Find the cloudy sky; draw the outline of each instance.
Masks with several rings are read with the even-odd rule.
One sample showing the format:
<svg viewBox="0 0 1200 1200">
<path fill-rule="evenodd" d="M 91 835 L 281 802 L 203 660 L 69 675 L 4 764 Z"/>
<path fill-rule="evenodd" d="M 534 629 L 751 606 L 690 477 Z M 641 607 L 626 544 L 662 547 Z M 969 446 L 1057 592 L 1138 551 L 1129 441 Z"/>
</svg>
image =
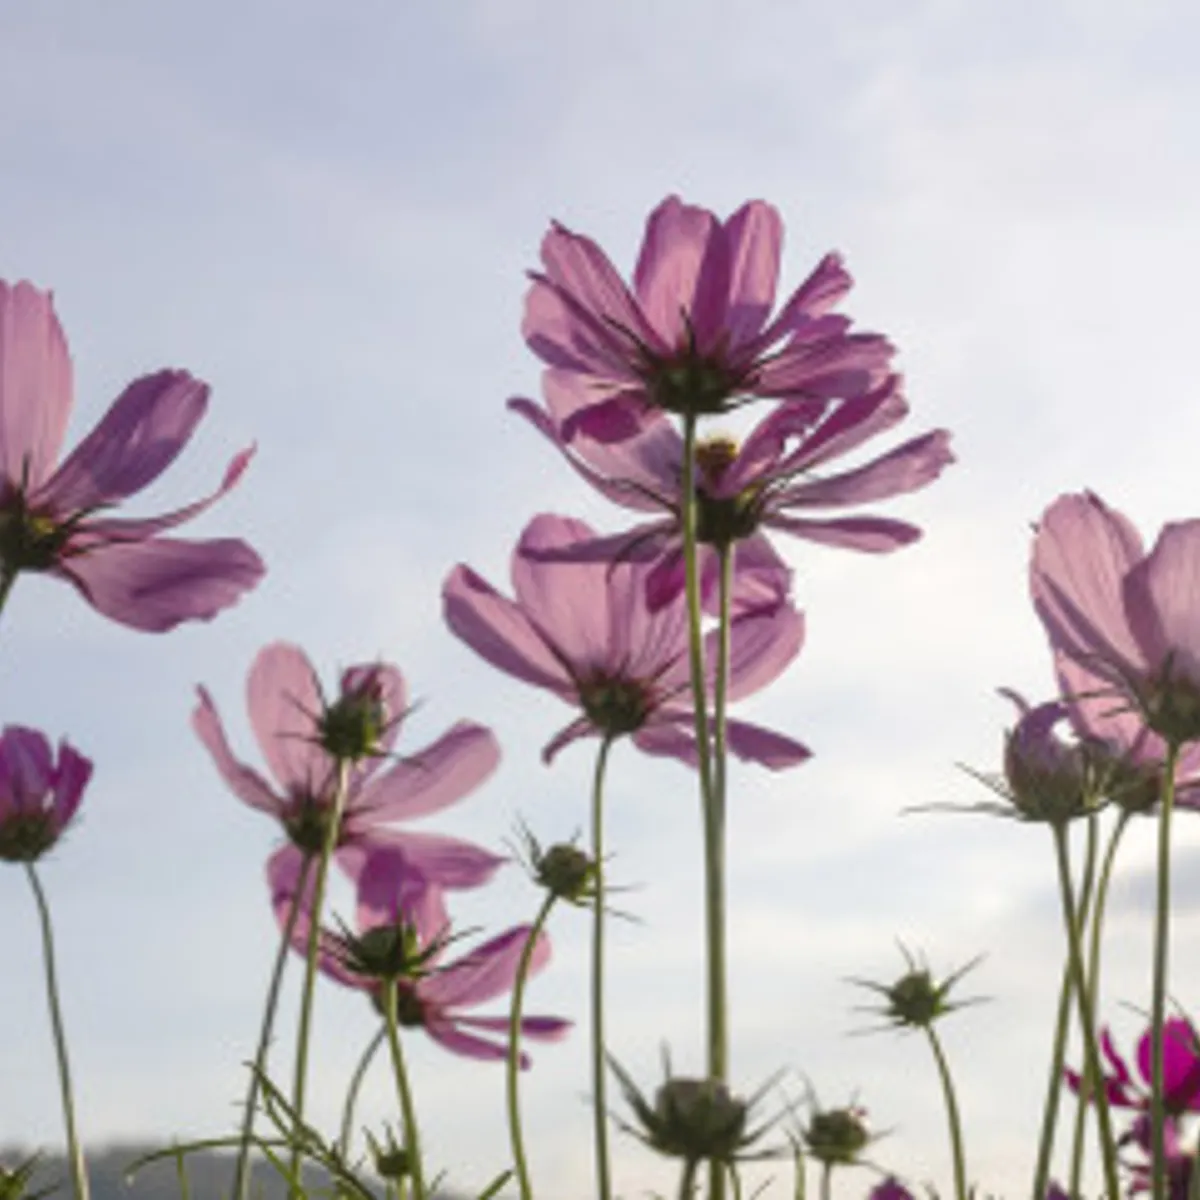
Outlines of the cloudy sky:
<svg viewBox="0 0 1200 1200">
<path fill-rule="evenodd" d="M 0 4 L 0 276 L 53 288 L 76 363 L 78 438 L 132 376 L 163 366 L 184 366 L 213 384 L 212 408 L 192 447 L 135 511 L 172 508 L 211 487 L 237 448 L 259 444 L 244 483 L 194 528 L 249 538 L 270 565 L 264 585 L 216 623 L 145 637 L 102 620 L 59 583 L 22 578 L 1 619 L 0 717 L 67 735 L 98 764 L 79 825 L 47 862 L 83 1127 L 92 1142 L 215 1135 L 233 1126 L 275 936 L 261 872 L 278 830 L 226 794 L 187 725 L 196 682 L 208 684 L 246 757 L 245 672 L 260 646 L 283 637 L 303 645 L 324 674 L 379 655 L 399 663 L 420 703 L 401 744 L 415 750 L 464 716 L 493 726 L 505 750 L 500 772 L 438 826 L 499 847 L 520 813 L 543 838 L 567 837 L 584 824 L 592 753 L 576 747 L 547 772 L 537 751 L 568 716 L 561 705 L 491 671 L 442 626 L 439 586 L 456 561 L 504 584 L 512 542 L 535 511 L 566 511 L 613 530 L 625 519 L 596 500 L 503 401 L 538 388 L 538 364 L 518 336 L 525 276 L 551 217 L 592 235 L 628 270 L 649 208 L 673 191 L 725 214 L 752 196 L 777 204 L 787 224 L 784 281 L 794 286 L 827 249 L 842 250 L 858 282 L 845 310 L 896 341 L 913 409 L 908 432 L 950 427 L 960 462 L 935 486 L 890 508 L 927 529 L 923 543 L 885 560 L 790 543 L 810 639 L 795 668 L 745 712 L 805 739 L 817 756 L 786 776 L 734 768 L 730 836 L 734 1074 L 747 1090 L 783 1066 L 794 1098 L 808 1077 L 826 1106 L 858 1097 L 888 1136 L 873 1157 L 912 1178 L 951 1182 L 936 1076 L 919 1040 L 845 1035 L 869 1022 L 845 976 L 898 977 L 898 936 L 943 972 L 987 951 L 966 992 L 993 997 L 944 1026 L 966 1121 L 971 1176 L 1013 1199 L 1029 1191 L 1061 945 L 1049 837 L 1041 830 L 957 815 L 898 815 L 905 805 L 984 799 L 956 762 L 994 767 L 1007 712 L 998 684 L 1041 697 L 1051 685 L 1043 639 L 1025 594 L 1030 524 L 1058 493 L 1090 486 L 1149 531 L 1195 513 L 1200 411 L 1187 358 L 1199 318 L 1195 48 L 1200 20 L 1183 0 L 793 2 L 464 0 L 444 3 L 264 1 Z M 619 748 L 610 773 L 612 868 L 640 922 L 617 928 L 612 949 L 612 1050 L 650 1085 L 664 1039 L 682 1072 L 702 1065 L 699 852 L 694 786 L 686 770 Z M 4 971 L 0 972 L 0 1142 L 57 1143 L 60 1126 L 32 905 L 19 871 L 0 876 Z M 501 1074 L 412 1041 L 429 1155 L 460 1187 L 480 1186 L 506 1163 Z M 589 1193 L 586 1038 L 541 1051 L 524 1092 L 538 1194 L 566 1199 Z M 1102 1009 L 1128 1045 L 1149 1002 L 1149 825 L 1128 837 L 1114 894 Z M 373 1021 L 360 996 L 320 993 L 313 1114 L 329 1125 Z M 1174 993 L 1185 1006 L 1200 997 L 1200 831 L 1179 822 Z M 555 964 L 530 990 L 530 1007 L 585 1019 L 587 919 L 567 911 L 554 919 Z M 538 897 L 515 867 L 455 909 L 465 924 L 495 928 L 530 916 Z M 667 1185 L 673 1174 L 622 1138 L 616 1181 L 626 1197 Z M 372 1078 L 363 1112 L 376 1125 L 391 1114 L 384 1072 Z M 840 1196 L 863 1194 L 862 1174 L 842 1179 Z"/>
</svg>

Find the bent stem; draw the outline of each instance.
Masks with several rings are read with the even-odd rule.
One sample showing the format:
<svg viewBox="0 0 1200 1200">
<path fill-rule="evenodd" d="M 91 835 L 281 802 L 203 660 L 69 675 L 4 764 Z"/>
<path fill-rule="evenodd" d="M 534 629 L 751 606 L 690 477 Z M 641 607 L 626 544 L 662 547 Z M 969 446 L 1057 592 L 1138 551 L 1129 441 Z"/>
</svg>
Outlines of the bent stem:
<svg viewBox="0 0 1200 1200">
<path fill-rule="evenodd" d="M 312 1012 L 321 928 L 320 923 L 329 865 L 338 842 L 340 827 L 348 789 L 350 764 L 339 760 L 333 805 L 317 865 L 306 957 L 305 972 L 298 1027 L 292 1103 L 296 1128 L 300 1126 L 303 1116 Z M 291 1174 L 298 1177 L 301 1155 L 298 1140 L 293 1144 L 290 1164 Z"/>
<path fill-rule="evenodd" d="M 1078 1002 L 1080 1022 L 1085 1054 L 1085 1071 L 1097 1079 L 1101 1079 L 1100 1060 L 1093 1021 L 1089 1011 L 1088 996 L 1080 946 L 1080 921 L 1072 893 L 1066 829 L 1061 823 L 1053 826 L 1063 913 L 1068 945 L 1068 958 L 1073 987 Z M 1096 1094 L 1097 1118 L 1107 1193 L 1112 1200 L 1117 1200 L 1120 1194 L 1117 1170 L 1117 1157 L 1106 1090 L 1100 1087 Z"/>
<path fill-rule="evenodd" d="M 953 1159 L 956 1200 L 968 1200 L 962 1130 L 960 1116 L 948 1062 L 934 1027 L 930 1024 L 924 1027 L 939 1070 L 947 1110 Z"/>
<path fill-rule="evenodd" d="M 249 1154 L 261 1078 L 265 1072 L 267 1055 L 277 1009 L 281 983 L 294 930 L 312 863 L 312 854 L 305 854 L 302 860 L 297 889 L 290 903 L 271 974 L 261 1028 L 247 1092 L 236 1163 L 233 1195 L 236 1200 L 246 1200 L 249 1184 Z"/>
<path fill-rule="evenodd" d="M 73 1095 L 64 1027 L 60 1007 L 51 919 L 45 895 L 32 862 L 26 862 L 25 867 L 38 909 L 42 940 L 48 1005 L 56 1054 L 70 1168 L 76 1200 L 88 1200 L 90 1193 L 84 1160 L 76 1129 Z"/>
<path fill-rule="evenodd" d="M 1165 1143 L 1164 1025 L 1169 939 L 1170 857 L 1170 825 L 1175 796 L 1175 777 L 1180 747 L 1176 741 L 1169 741 L 1165 757 L 1159 816 L 1156 911 L 1153 969 L 1151 1058 L 1152 1186 L 1154 1200 L 1167 1200 L 1167 1185 Z"/>
<path fill-rule="evenodd" d="M 510 1141 L 517 1178 L 523 1200 L 532 1200 L 533 1195 L 523 1143 L 518 1097 L 518 1083 L 520 1064 L 520 1030 L 525 986 L 534 948 L 557 897 L 549 891 L 536 917 L 520 958 L 513 988 L 510 1020 L 506 1088 Z"/>
<path fill-rule="evenodd" d="M 387 1035 L 386 1026 L 381 1025 L 362 1055 L 351 1078 L 343 1110 L 343 1116 L 338 1146 L 342 1158 L 348 1158 L 352 1133 L 353 1115 L 359 1093 L 370 1064 Z"/>
<path fill-rule="evenodd" d="M 605 735 L 602 739 L 595 766 L 592 803 L 591 852 L 595 870 L 595 887 L 593 899 L 591 994 L 591 1040 L 594 1107 L 593 1121 L 596 1175 L 599 1200 L 611 1200 L 611 1176 L 608 1141 L 605 1063 L 604 972 L 604 911 L 605 889 L 603 833 L 603 785 L 608 756 L 613 740 L 611 735 Z"/>
<path fill-rule="evenodd" d="M 1081 902 L 1081 921 L 1090 923 L 1087 971 L 1088 1007 L 1093 1025 L 1096 1019 L 1103 920 L 1110 878 L 1119 842 L 1131 816 L 1129 810 L 1122 809 L 1109 840 L 1096 884 L 1095 900 L 1090 916 L 1087 915 L 1088 903 L 1086 892 Z M 1077 1101 L 1073 1139 L 1070 1183 L 1071 1195 L 1079 1194 L 1082 1172 L 1085 1131 L 1086 1106 L 1094 1089 L 1100 1086 L 1101 1080 L 1093 1079 L 1089 1071 L 1083 1071 Z M 1085 877 L 1085 887 L 1090 885 L 1091 855 L 1095 842 L 1089 837 L 1088 877 Z"/>
<path fill-rule="evenodd" d="M 398 984 L 395 978 L 385 981 L 383 988 L 386 1028 L 399 1100 L 405 1127 L 404 1148 L 413 1188 L 413 1200 L 425 1200 L 426 1194 L 421 1157 L 419 1134 L 415 1110 L 406 1070 L 399 1036 L 398 1021 Z"/>
</svg>

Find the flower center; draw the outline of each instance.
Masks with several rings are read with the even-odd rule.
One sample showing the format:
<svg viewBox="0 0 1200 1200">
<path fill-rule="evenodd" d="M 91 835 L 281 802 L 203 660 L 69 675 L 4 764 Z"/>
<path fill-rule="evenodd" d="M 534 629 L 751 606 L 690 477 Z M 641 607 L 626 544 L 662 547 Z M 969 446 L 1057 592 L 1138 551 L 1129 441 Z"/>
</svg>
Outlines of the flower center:
<svg viewBox="0 0 1200 1200">
<path fill-rule="evenodd" d="M 720 549 L 726 548 L 736 541 L 750 536 L 757 529 L 762 509 L 762 485 L 752 485 L 731 496 L 712 495 L 736 458 L 740 448 L 735 440 L 723 434 L 699 441 L 695 449 L 697 517 L 697 541 Z"/>
<path fill-rule="evenodd" d="M 26 505 L 24 496 L 18 491 L 8 497 L 0 506 L 0 566 L 5 574 L 14 575 L 23 570 L 43 571 L 51 568 L 58 562 L 71 531 L 69 526 L 59 522 L 49 515 L 30 511 Z"/>
<path fill-rule="evenodd" d="M 636 680 L 598 674 L 578 684 L 580 701 L 587 716 L 596 727 L 610 735 L 619 735 L 634 732 L 643 725 L 653 706 L 653 697 L 645 684 Z"/>
<path fill-rule="evenodd" d="M 702 355 L 693 344 L 682 346 L 672 357 L 662 357 L 646 354 L 642 372 L 652 402 L 659 408 L 685 416 L 696 416 L 727 411 L 729 399 L 737 393 L 744 381 L 742 372 L 732 370 L 719 354 Z"/>
<path fill-rule="evenodd" d="M 21 812 L 17 811 L 0 823 L 0 859 L 12 862 L 33 862 L 56 842 L 58 835 L 54 822 L 48 814 L 43 812 Z"/>
</svg>

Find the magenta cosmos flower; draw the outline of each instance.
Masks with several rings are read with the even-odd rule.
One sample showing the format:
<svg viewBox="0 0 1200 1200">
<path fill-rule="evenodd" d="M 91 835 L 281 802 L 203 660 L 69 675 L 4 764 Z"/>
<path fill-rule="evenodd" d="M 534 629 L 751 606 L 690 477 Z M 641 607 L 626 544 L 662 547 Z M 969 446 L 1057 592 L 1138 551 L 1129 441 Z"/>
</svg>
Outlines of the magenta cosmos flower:
<svg viewBox="0 0 1200 1200">
<path fill-rule="evenodd" d="M 508 1016 L 469 1016 L 463 1013 L 512 990 L 522 953 L 533 928 L 527 925 L 515 927 L 452 961 L 446 961 L 452 933 L 440 888 L 414 871 L 408 857 L 389 848 L 369 852 L 357 881 L 356 936 L 321 930 L 318 968 L 335 981 L 371 994 L 378 1004 L 381 977 L 398 977 L 399 1024 L 422 1029 L 447 1049 L 470 1058 L 495 1060 L 507 1058 Z M 276 859 L 269 864 L 268 879 L 277 920 L 284 927 L 299 884 L 298 863 Z M 533 1015 L 521 1020 L 522 1035 L 539 1040 L 558 1040 L 572 1026 L 568 1020 Z M 310 880 L 292 933 L 292 949 L 306 955 L 312 912 Z M 543 931 L 531 954 L 530 975 L 540 971 L 550 959 L 551 944 Z M 528 1057 L 521 1055 L 521 1067 L 529 1066 Z M 399 978 L 402 963 L 412 964 Z"/>
<path fill-rule="evenodd" d="M 279 788 L 274 788 L 253 768 L 234 759 L 213 701 L 202 686 L 191 724 L 227 785 L 244 802 L 277 818 L 290 840 L 273 855 L 272 863 L 297 872 L 304 857 L 320 854 L 334 802 L 340 762 L 324 745 L 339 724 L 327 717 L 354 708 L 368 685 L 378 705 L 378 738 L 373 753 L 349 768 L 346 799 L 335 856 L 348 875 L 357 876 L 369 848 L 386 844 L 401 853 L 412 868 L 447 888 L 472 888 L 487 882 L 503 859 L 471 844 L 447 836 L 396 828 L 395 823 L 427 816 L 461 800 L 488 777 L 499 762 L 499 748 L 490 730 L 467 722 L 457 723 L 429 747 L 386 765 L 405 712 L 405 684 L 399 669 L 387 663 L 352 667 L 343 674 L 339 699 L 327 705 L 314 669 L 299 647 L 277 642 L 263 649 L 254 660 L 247 682 L 248 710 L 259 748 Z"/>
<path fill-rule="evenodd" d="M 711 603 L 718 570 L 716 548 L 728 544 L 734 549 L 735 612 L 770 603 L 788 591 L 790 572 L 764 534 L 772 529 L 820 543 L 869 552 L 888 552 L 917 540 L 921 531 L 909 523 L 873 515 L 829 517 L 812 514 L 888 498 L 926 486 L 953 460 L 947 430 L 937 430 L 917 437 L 863 465 L 836 474 L 820 475 L 827 465 L 900 422 L 909 411 L 897 376 L 891 376 L 865 395 L 841 402 L 807 400 L 779 405 L 740 445 L 723 435 L 701 441 L 696 452 L 697 533 L 702 546 L 702 586 Z M 670 601 L 684 586 L 682 519 L 683 438 L 670 420 L 662 416 L 647 420 L 636 437 L 611 445 L 582 433 L 571 439 L 567 433 L 573 418 L 589 400 L 583 382 L 565 371 L 551 369 L 543 375 L 547 410 L 522 397 L 509 403 L 562 452 L 574 469 L 606 497 L 627 508 L 653 515 L 623 534 L 585 542 L 570 552 L 581 559 L 635 558 L 658 563 L 647 576 L 649 602 L 655 608 Z"/>
<path fill-rule="evenodd" d="M 751 200 L 725 221 L 672 195 L 649 215 L 631 290 L 596 243 L 555 223 L 541 244 L 543 271 L 530 273 L 534 282 L 527 297 L 522 331 L 530 348 L 550 366 L 581 376 L 586 402 L 569 418 L 567 440 L 580 432 L 609 443 L 637 434 L 645 415 L 660 410 L 693 416 L 729 411 L 744 399 L 852 396 L 867 390 L 884 376 L 893 347 L 879 334 L 849 334 L 849 319 L 829 312 L 850 290 L 851 279 L 837 254 L 827 255 L 772 320 L 783 233 L 779 212 L 766 203 Z"/>
<path fill-rule="evenodd" d="M 0 598 L 20 571 L 41 571 L 70 581 L 94 608 L 118 622 L 144 631 L 163 632 L 186 620 L 209 619 L 238 600 L 265 573 L 260 557 L 240 539 L 185 541 L 159 535 L 201 513 L 239 480 L 251 457 L 252 447 L 234 456 L 216 493 L 172 513 L 145 519 L 112 518 L 100 514 L 150 484 L 172 463 L 194 432 L 207 407 L 209 387 L 183 371 L 166 370 L 138 378 L 124 390 L 95 429 L 56 467 L 72 405 L 72 363 L 49 296 L 24 281 L 12 286 L 0 281 Z"/>
<path fill-rule="evenodd" d="M 1191 1022 L 1184 1018 L 1171 1018 L 1164 1022 L 1163 1033 L 1164 1106 L 1169 1117 L 1176 1117 L 1189 1112 L 1200 1112 L 1200 1044 Z M 1148 1111 L 1151 1105 L 1152 1067 L 1152 1034 L 1149 1028 L 1140 1037 L 1136 1050 L 1136 1064 L 1143 1086 L 1136 1082 L 1126 1062 L 1116 1050 L 1108 1028 L 1101 1031 L 1101 1048 L 1111 1070 L 1103 1076 L 1109 1105 Z M 1071 1090 L 1079 1091 L 1081 1074 L 1067 1068 L 1064 1073 Z"/>
<path fill-rule="evenodd" d="M 55 844 L 77 810 L 93 769 L 91 761 L 79 754 L 64 740 L 59 743 L 57 762 L 48 740 L 41 732 L 23 726 L 9 725 L 0 734 L 0 859 L 18 862 L 33 862 Z"/>
<path fill-rule="evenodd" d="M 1076 721 L 1094 735 L 1135 747 L 1142 758 L 1162 760 L 1165 740 L 1179 745 L 1200 740 L 1200 614 L 1194 602 L 1200 573 L 1200 520 L 1167 524 L 1149 555 L 1131 522 L 1091 493 L 1061 496 L 1043 515 L 1034 541 L 1031 568 L 1032 597 L 1057 658 Z"/>
<path fill-rule="evenodd" d="M 443 588 L 445 617 L 451 629 L 491 664 L 527 682 L 545 688 L 584 712 L 549 742 L 542 753 L 547 763 L 566 745 L 581 737 L 631 735 L 636 746 L 648 753 L 674 757 L 694 766 L 696 760 L 688 653 L 688 622 L 684 596 L 653 611 L 646 604 L 646 579 L 650 569 L 646 564 L 540 561 L 541 557 L 595 535 L 583 521 L 541 514 L 526 527 L 511 561 L 515 601 L 505 598 L 473 571 L 461 564 L 452 571 Z M 802 616 L 787 602 L 733 620 L 728 697 L 733 702 L 772 682 L 801 650 L 804 629 Z M 740 757 L 776 769 L 802 762 L 810 753 L 801 743 L 755 725 L 731 719 L 728 723 L 728 747 Z M 710 635 L 706 662 L 715 663 L 715 635 Z"/>
</svg>

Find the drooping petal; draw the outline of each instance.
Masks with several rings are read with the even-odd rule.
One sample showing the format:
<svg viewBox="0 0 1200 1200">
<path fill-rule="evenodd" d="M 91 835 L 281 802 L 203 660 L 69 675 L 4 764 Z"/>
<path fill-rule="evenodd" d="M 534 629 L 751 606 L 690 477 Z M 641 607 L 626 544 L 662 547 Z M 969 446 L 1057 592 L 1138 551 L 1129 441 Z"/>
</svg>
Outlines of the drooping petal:
<svg viewBox="0 0 1200 1200">
<path fill-rule="evenodd" d="M 785 769 L 799 764 L 811 757 L 811 751 L 803 743 L 779 733 L 751 723 L 730 719 L 727 723 L 727 743 L 730 751 L 744 761 L 755 763 L 772 770 Z"/>
<path fill-rule="evenodd" d="M 828 520 L 807 520 L 771 512 L 762 519 L 766 528 L 778 529 L 804 539 L 826 545 L 872 553 L 886 553 L 913 543 L 921 537 L 921 529 L 909 523 L 888 518 L 868 516 L 843 518 Z"/>
<path fill-rule="evenodd" d="M 429 1036 L 451 1052 L 461 1056 L 483 1061 L 500 1061 L 506 1059 L 508 1054 L 507 1040 L 495 1041 L 465 1032 L 460 1026 L 461 1020 L 443 1017 L 427 1017 L 424 1027 Z M 522 1054 L 519 1066 L 526 1070 L 530 1063 L 528 1056 Z"/>
<path fill-rule="evenodd" d="M 605 398 L 570 415 L 562 424 L 561 433 L 564 440 L 569 443 L 581 436 L 601 444 L 617 443 L 638 436 L 643 430 L 654 410 L 649 407 L 644 392 L 639 389 L 624 389 L 610 393 Z"/>
<path fill-rule="evenodd" d="M 462 958 L 422 981 L 419 993 L 440 1008 L 474 1007 L 511 991 L 522 954 L 532 930 L 532 926 L 522 925 L 513 928 L 481 945 Z M 539 936 L 531 954 L 529 972 L 531 976 L 541 970 L 549 960 L 551 952 L 549 937 L 543 932 Z"/>
<path fill-rule="evenodd" d="M 481 577 L 461 564 L 452 570 L 443 587 L 444 618 L 453 632 L 492 665 L 526 682 L 569 696 L 575 693 L 569 674 L 520 606 L 502 596 Z"/>
<path fill-rule="evenodd" d="M 271 905 L 281 932 L 285 929 L 295 904 L 290 945 L 295 953 L 306 957 L 312 926 L 312 915 L 315 902 L 316 867 L 310 862 L 305 876 L 305 857 L 295 845 L 288 843 L 278 848 L 268 859 L 266 873 Z M 359 990 L 369 990 L 374 982 L 349 970 L 344 964 L 327 930 L 323 928 L 318 931 L 317 966 L 321 973 L 341 984 Z M 302 875 L 304 879 L 304 893 L 298 893 Z"/>
<path fill-rule="evenodd" d="M 690 713 L 667 710 L 656 719 L 632 734 L 633 743 L 642 751 L 653 756 L 673 758 L 694 769 L 698 766 L 698 755 L 694 733 L 690 725 Z"/>
<path fill-rule="evenodd" d="M 765 609 L 773 609 L 786 600 L 791 592 L 792 571 L 775 550 L 769 539 L 759 531 L 736 542 L 733 548 L 733 583 L 731 597 L 731 613 L 733 617 Z"/>
<path fill-rule="evenodd" d="M 805 625 L 803 614 L 788 602 L 771 609 L 757 611 L 738 618 L 731 623 L 728 699 L 735 701 L 757 692 L 775 680 L 799 653 L 804 641 Z M 705 663 L 715 663 L 717 650 L 716 633 L 708 635 Z"/>
<path fill-rule="evenodd" d="M 318 727 L 325 705 L 316 673 L 304 652 L 293 643 L 277 642 L 264 647 L 255 658 L 247 678 L 247 704 L 252 726 L 262 754 L 275 778 L 287 791 L 321 797 L 335 780 L 336 769 L 332 759 L 317 743 Z"/>
<path fill-rule="evenodd" d="M 260 581 L 266 570 L 258 554 L 246 543 L 238 539 L 189 541 L 167 538 L 153 538 L 144 542 L 98 546 L 61 561 L 51 572 L 70 581 L 96 610 L 118 622 L 146 632 L 165 632 L 189 620 L 209 620 L 232 605 Z"/>
<path fill-rule="evenodd" d="M 37 499 L 59 514 L 66 515 L 110 505 L 143 489 L 168 467 L 189 440 L 207 408 L 209 386 L 183 371 L 165 370 L 139 378 L 127 386 L 95 428 L 80 442 L 48 481 Z"/>
<path fill-rule="evenodd" d="M 839 253 L 826 254 L 806 279 L 791 295 L 775 319 L 766 328 L 758 340 L 761 345 L 769 345 L 788 334 L 793 334 L 826 313 L 846 296 L 851 288 L 852 279 Z"/>
<path fill-rule="evenodd" d="M 256 771 L 235 759 L 228 744 L 216 707 L 206 689 L 200 685 L 197 689 L 198 701 L 191 718 L 192 728 L 210 755 L 218 772 L 231 791 L 246 804 L 277 817 L 281 815 L 285 807 L 283 802 Z"/>
<path fill-rule="evenodd" d="M 440 810 L 461 800 L 492 774 L 500 760 L 499 744 L 490 729 L 461 721 L 431 745 L 382 772 L 366 783 L 358 795 L 356 806 L 356 825 L 363 827 L 370 824 L 417 818 Z"/>
<path fill-rule="evenodd" d="M 0 280 L 0 494 L 6 483 L 36 491 L 50 474 L 61 446 L 72 405 L 72 365 L 63 333 L 53 309 L 51 292 L 42 292 L 23 280 L 12 286 Z"/>
<path fill-rule="evenodd" d="M 543 763 L 548 766 L 552 764 L 557 755 L 567 746 L 580 739 L 598 735 L 599 731 L 588 717 L 579 717 L 561 730 L 546 744 L 541 753 Z"/>
<path fill-rule="evenodd" d="M 1128 625 L 1139 646 L 1142 659 L 1153 672 L 1159 671 L 1169 659 L 1171 678 L 1184 677 L 1200 688 L 1200 622 L 1195 600 L 1200 593 L 1200 519 L 1164 525 L 1151 553 L 1129 571 L 1123 583 L 1122 598 Z"/>
</svg>

